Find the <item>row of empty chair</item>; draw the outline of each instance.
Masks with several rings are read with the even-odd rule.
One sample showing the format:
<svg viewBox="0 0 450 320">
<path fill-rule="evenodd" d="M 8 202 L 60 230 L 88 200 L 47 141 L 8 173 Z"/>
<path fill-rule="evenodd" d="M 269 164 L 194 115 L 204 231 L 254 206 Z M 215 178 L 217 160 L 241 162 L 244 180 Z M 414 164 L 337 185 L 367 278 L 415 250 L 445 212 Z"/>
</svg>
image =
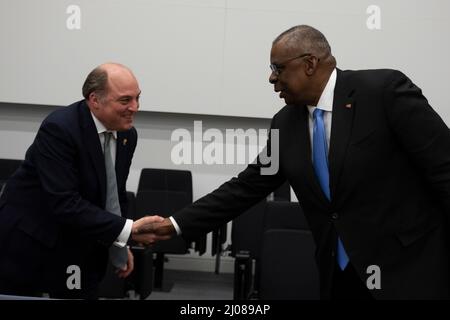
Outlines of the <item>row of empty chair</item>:
<svg viewBox="0 0 450 320">
<path fill-rule="evenodd" d="M 312 235 L 299 203 L 289 201 L 290 197 L 286 190 L 286 186 L 282 186 L 275 194 L 273 201 L 263 200 L 233 221 L 231 255 L 235 257 L 234 300 L 257 299 L 281 299 L 285 300 L 294 299 L 300 300 L 304 299 L 311 300 L 319 299 L 319 283 L 317 266 L 314 258 L 315 246 Z"/>
<path fill-rule="evenodd" d="M 234 299 L 317 299 L 319 295 L 318 274 L 314 259 L 314 243 L 306 220 L 299 204 L 290 201 L 290 186 L 286 183 L 274 192 L 272 202 L 265 199 L 232 221 L 231 242 L 231 256 L 235 257 Z M 142 300 L 149 296 L 154 288 L 160 290 L 170 290 L 170 284 L 163 282 L 165 254 L 187 254 L 191 248 L 201 255 L 206 252 L 206 235 L 192 243 L 187 243 L 179 236 L 147 248 L 132 244 L 131 248 L 135 257 L 135 269 L 129 278 L 125 280 L 117 278 L 111 265 L 108 266 L 107 274 L 101 286 L 100 296 L 111 298 L 123 298 L 131 290 L 137 293 Z M 192 202 L 192 176 L 190 171 L 146 168 L 142 169 L 136 194 L 127 191 L 129 206 L 125 217 L 136 220 L 146 215 L 157 214 L 163 216 L 169 216 Z M 217 274 L 226 239 L 227 227 L 225 225 L 213 233 L 212 254 L 216 256 L 216 272 Z M 0 188 L 21 164 L 23 160 L 0 159 Z"/>
</svg>

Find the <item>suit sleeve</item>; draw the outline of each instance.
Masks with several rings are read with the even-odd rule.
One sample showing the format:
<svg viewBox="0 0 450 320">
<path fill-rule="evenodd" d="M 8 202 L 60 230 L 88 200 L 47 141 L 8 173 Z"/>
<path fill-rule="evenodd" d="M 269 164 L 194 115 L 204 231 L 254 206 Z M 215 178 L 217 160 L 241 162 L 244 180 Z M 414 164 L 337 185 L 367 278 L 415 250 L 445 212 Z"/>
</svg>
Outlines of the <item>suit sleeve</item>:
<svg viewBox="0 0 450 320">
<path fill-rule="evenodd" d="M 270 167 L 270 163 L 263 165 L 266 161 L 261 161 L 262 154 L 267 155 L 272 158 L 279 155 L 272 154 L 270 146 L 272 141 L 270 133 L 266 148 L 258 157 L 255 164 L 250 164 L 246 169 L 214 191 L 198 200 L 191 205 L 175 213 L 173 217 L 179 226 L 184 238 L 192 239 L 217 228 L 238 216 L 257 203 L 287 180 L 279 169 L 275 174 L 262 174 L 261 169 L 265 167 Z"/>
<path fill-rule="evenodd" d="M 125 223 L 125 219 L 116 215 L 110 214 L 102 209 L 81 197 L 79 190 L 79 184 L 80 174 L 76 164 L 78 155 L 70 136 L 61 126 L 53 122 L 44 122 L 39 130 L 35 141 L 36 151 L 33 155 L 40 181 L 55 219 L 60 223 L 73 229 L 78 231 L 81 236 L 91 240 L 98 241 L 106 246 L 110 245 L 114 242 L 121 231 Z"/>
<path fill-rule="evenodd" d="M 450 216 L 450 131 L 446 124 L 428 103 L 427 99 L 422 95 L 422 91 L 408 79 L 405 75 L 400 72 L 395 72 L 388 82 L 384 92 L 385 106 L 390 125 L 399 141 L 414 163 L 431 187 L 436 196 L 440 199 L 445 210 Z"/>
</svg>

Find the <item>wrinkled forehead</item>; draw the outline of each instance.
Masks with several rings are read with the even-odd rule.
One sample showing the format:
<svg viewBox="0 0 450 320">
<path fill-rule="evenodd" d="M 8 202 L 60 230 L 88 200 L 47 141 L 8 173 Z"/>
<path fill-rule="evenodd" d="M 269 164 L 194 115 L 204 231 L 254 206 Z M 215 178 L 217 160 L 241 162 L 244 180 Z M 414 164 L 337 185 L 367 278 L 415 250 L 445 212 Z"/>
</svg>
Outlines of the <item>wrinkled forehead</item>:
<svg viewBox="0 0 450 320">
<path fill-rule="evenodd" d="M 108 88 L 110 93 L 116 95 L 134 95 L 138 94 L 139 90 L 139 86 L 137 81 L 133 74 L 125 69 L 119 72 L 114 72 L 108 75 Z"/>
</svg>

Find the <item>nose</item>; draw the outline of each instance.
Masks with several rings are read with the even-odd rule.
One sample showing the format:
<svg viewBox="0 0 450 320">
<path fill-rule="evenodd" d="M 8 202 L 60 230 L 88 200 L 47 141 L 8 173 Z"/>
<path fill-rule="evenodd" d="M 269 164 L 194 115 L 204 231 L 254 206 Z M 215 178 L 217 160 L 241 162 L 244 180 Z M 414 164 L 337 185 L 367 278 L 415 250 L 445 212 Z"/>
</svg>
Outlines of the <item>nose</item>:
<svg viewBox="0 0 450 320">
<path fill-rule="evenodd" d="M 128 109 L 130 111 L 134 113 L 136 113 L 138 111 L 139 107 L 139 101 L 137 99 L 133 99 L 130 103 Z"/>
<path fill-rule="evenodd" d="M 277 82 L 277 78 L 278 79 L 276 74 L 274 74 L 276 73 L 272 71 L 269 77 L 269 81 L 271 84 L 275 84 Z"/>
</svg>

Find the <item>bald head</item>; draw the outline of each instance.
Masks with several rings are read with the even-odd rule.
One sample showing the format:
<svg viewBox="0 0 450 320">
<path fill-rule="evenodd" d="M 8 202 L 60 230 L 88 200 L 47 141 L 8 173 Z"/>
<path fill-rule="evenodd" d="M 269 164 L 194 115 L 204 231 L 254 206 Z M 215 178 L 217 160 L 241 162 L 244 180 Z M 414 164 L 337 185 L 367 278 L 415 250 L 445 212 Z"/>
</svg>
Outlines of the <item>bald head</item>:
<svg viewBox="0 0 450 320">
<path fill-rule="evenodd" d="M 273 45 L 282 42 L 285 47 L 290 50 L 297 52 L 301 52 L 310 53 L 318 57 L 323 60 L 331 56 L 331 49 L 329 44 L 327 40 L 323 34 L 318 30 L 310 26 L 306 25 L 299 25 L 291 28 L 287 30 L 282 33 L 273 41 Z"/>
<path fill-rule="evenodd" d="M 95 93 L 99 98 L 104 98 L 106 95 L 110 85 L 117 79 L 132 79 L 136 80 L 133 74 L 129 68 L 121 64 L 117 63 L 105 63 L 100 65 L 90 72 L 87 77 L 83 85 L 82 90 L 83 96 L 87 101 L 91 93 Z"/>
</svg>

